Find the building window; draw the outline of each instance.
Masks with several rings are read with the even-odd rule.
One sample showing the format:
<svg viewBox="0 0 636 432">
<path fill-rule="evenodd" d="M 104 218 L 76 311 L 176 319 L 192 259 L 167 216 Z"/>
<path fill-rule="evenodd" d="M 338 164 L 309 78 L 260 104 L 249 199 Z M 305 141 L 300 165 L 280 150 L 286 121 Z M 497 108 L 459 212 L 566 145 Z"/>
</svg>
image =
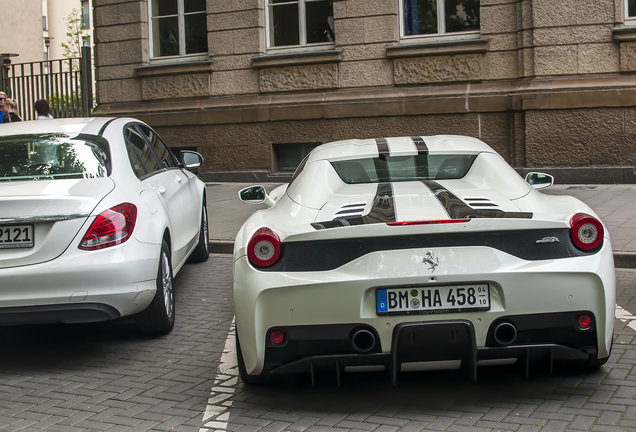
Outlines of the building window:
<svg viewBox="0 0 636 432">
<path fill-rule="evenodd" d="M 438 36 L 461 33 L 479 31 L 480 27 L 480 0 L 401 0 L 402 4 L 401 10 L 403 14 L 403 33 L 404 37 L 415 36 Z"/>
<path fill-rule="evenodd" d="M 332 44 L 335 40 L 333 14 L 333 0 L 268 0 L 268 19 L 269 47 L 301 47 L 322 44 Z"/>
<path fill-rule="evenodd" d="M 316 147 L 322 143 L 317 142 L 313 142 L 311 143 L 285 143 L 273 144 L 272 146 L 274 154 L 274 165 L 273 172 L 288 171 L 294 172 L 304 158 Z"/>
<path fill-rule="evenodd" d="M 626 23 L 628 22 L 633 25 L 636 24 L 636 0 L 625 0 L 625 14 L 626 20 L 625 18 Z"/>
<path fill-rule="evenodd" d="M 150 0 L 152 54 L 153 58 L 183 56 L 208 52 L 207 37 L 206 8 L 206 0 Z"/>
<path fill-rule="evenodd" d="M 81 3 L 81 27 L 79 27 L 83 30 L 88 29 L 90 29 L 90 12 L 89 1 L 87 0 L 82 0 Z"/>
</svg>

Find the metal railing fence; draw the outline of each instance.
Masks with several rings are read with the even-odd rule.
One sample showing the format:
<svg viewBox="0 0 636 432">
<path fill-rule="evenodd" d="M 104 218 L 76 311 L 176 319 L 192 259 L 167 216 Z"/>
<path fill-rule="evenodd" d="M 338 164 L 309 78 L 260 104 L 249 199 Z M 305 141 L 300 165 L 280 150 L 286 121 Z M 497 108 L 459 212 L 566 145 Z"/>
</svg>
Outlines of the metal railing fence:
<svg viewBox="0 0 636 432">
<path fill-rule="evenodd" d="M 81 57 L 25 63 L 11 63 L 9 59 L 0 54 L 0 64 L 4 66 L 0 75 L 0 89 L 6 93 L 7 97 L 15 99 L 18 105 L 18 114 L 24 120 L 30 120 L 38 118 L 34 108 L 34 103 L 39 99 L 46 99 L 50 104 L 53 117 L 57 118 L 74 117 L 89 117 L 94 106 L 91 61 L 91 47 L 82 47 Z"/>
</svg>

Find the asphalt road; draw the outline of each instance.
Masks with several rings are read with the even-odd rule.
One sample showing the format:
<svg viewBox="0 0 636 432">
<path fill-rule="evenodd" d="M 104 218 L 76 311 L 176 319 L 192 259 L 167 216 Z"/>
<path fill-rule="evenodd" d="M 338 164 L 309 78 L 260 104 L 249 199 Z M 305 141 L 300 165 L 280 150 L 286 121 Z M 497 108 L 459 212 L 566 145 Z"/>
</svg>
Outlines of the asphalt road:
<svg viewBox="0 0 636 432">
<path fill-rule="evenodd" d="M 106 323 L 68 326 L 37 326 L 4 328 L 0 336 L 0 431 L 42 430 L 55 431 L 199 431 L 223 430 L 247 432 L 326 432 L 371 431 L 375 432 L 464 431 L 632 431 L 636 429 L 636 344 L 636 270 L 617 271 L 619 314 L 613 353 L 606 367 L 592 373 L 563 371 L 551 376 L 543 369 L 531 369 L 529 378 L 517 367 L 480 368 L 477 383 L 455 372 L 414 373 L 402 376 L 396 387 L 391 386 L 386 373 L 345 375 L 341 387 L 336 386 L 335 376 L 324 375 L 313 388 L 307 380 L 293 380 L 264 388 L 247 388 L 237 379 L 232 328 L 231 255 L 213 255 L 207 263 L 186 266 L 176 278 L 177 320 L 174 330 L 167 336 L 155 338 L 141 335 L 129 319 Z"/>
</svg>

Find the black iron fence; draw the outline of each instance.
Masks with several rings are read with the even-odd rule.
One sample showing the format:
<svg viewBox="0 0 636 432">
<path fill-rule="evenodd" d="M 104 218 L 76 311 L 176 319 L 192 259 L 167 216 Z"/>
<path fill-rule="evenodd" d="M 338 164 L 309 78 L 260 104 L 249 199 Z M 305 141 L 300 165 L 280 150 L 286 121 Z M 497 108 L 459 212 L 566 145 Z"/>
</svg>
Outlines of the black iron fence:
<svg viewBox="0 0 636 432">
<path fill-rule="evenodd" d="M 39 99 L 46 99 L 50 104 L 53 117 L 57 118 L 74 117 L 89 117 L 94 106 L 91 59 L 91 47 L 82 47 L 81 57 L 25 63 L 11 63 L 10 59 L 0 55 L 0 63 L 4 66 L 0 75 L 0 89 L 6 93 L 9 98 L 15 99 L 18 105 L 18 114 L 24 120 L 31 120 L 37 118 L 34 108 L 35 101 Z"/>
</svg>

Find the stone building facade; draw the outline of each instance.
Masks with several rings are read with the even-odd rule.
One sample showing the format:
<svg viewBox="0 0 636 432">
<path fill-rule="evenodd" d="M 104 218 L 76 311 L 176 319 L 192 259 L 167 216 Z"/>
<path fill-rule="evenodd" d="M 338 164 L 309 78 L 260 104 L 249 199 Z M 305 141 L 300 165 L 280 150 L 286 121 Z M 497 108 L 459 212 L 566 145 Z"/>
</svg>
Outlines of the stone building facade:
<svg viewBox="0 0 636 432">
<path fill-rule="evenodd" d="M 174 148 L 196 148 L 206 159 L 199 175 L 209 181 L 274 179 L 288 176 L 302 156 L 316 144 L 340 139 L 445 134 L 469 135 L 480 138 L 499 152 L 513 167 L 556 173 L 557 181 L 634 183 L 636 159 L 636 0 L 320 0 L 154 0 L 94 0 L 98 115 L 134 116 L 152 125 Z M 161 12 L 161 2 L 179 4 L 173 23 L 200 23 L 194 36 L 184 30 L 173 51 L 159 51 L 171 40 L 164 24 L 172 12 Z M 425 6 L 438 6 L 426 16 Z"/>
</svg>

